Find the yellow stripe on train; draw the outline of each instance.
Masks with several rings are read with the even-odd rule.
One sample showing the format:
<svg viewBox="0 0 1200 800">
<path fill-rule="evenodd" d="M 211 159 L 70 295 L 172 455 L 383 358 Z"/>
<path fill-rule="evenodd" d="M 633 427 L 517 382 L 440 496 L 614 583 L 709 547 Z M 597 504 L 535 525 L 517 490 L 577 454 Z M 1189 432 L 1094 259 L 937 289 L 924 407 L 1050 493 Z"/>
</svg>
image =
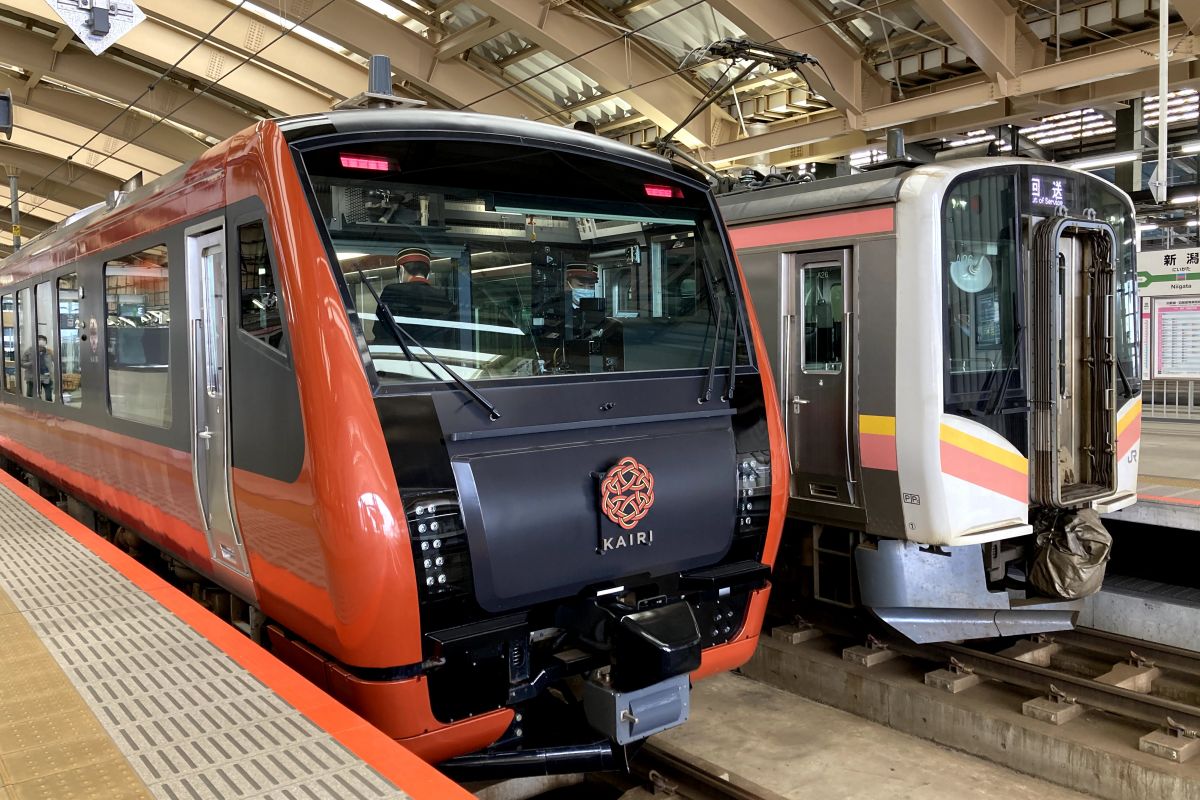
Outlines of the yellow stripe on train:
<svg viewBox="0 0 1200 800">
<path fill-rule="evenodd" d="M 860 434 L 868 434 L 896 436 L 896 420 L 894 416 L 859 415 L 859 430 Z"/>
<path fill-rule="evenodd" d="M 1139 396 L 1132 404 L 1119 418 L 1117 425 L 1117 434 L 1119 437 L 1141 413 L 1142 409 L 1142 400 Z"/>
<path fill-rule="evenodd" d="M 1028 460 L 1020 455 L 1009 451 L 950 426 L 943 424 L 940 429 L 940 437 L 942 441 L 1016 471 L 1028 474 Z"/>
</svg>

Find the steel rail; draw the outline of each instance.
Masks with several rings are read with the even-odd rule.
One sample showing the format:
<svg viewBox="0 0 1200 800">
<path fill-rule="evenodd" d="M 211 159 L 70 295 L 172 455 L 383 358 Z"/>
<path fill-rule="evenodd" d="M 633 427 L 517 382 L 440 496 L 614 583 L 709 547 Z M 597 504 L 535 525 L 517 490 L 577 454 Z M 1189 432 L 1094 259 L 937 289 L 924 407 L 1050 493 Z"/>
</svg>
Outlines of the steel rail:
<svg viewBox="0 0 1200 800">
<path fill-rule="evenodd" d="M 1051 684 L 1079 704 L 1158 726 L 1166 726 L 1167 716 L 1188 729 L 1200 729 L 1200 707 L 1148 694 L 1141 693 L 1052 669 L 960 645 L 946 644 L 919 645 L 891 640 L 888 648 L 908 656 L 947 663 L 953 658 L 975 674 L 1049 695 Z"/>
<path fill-rule="evenodd" d="M 1200 653 L 1176 647 L 1136 639 L 1118 634 L 1086 628 L 1049 634 L 1048 640 L 1070 648 L 1124 658 L 1132 651 L 1164 670 L 1200 678 Z"/>
<path fill-rule="evenodd" d="M 691 800 L 786 800 L 783 796 L 765 788 L 727 777 L 715 766 L 699 758 L 686 758 L 650 741 L 631 760 L 631 771 L 640 778 L 654 785 L 656 790 L 665 790 L 671 794 Z"/>
</svg>

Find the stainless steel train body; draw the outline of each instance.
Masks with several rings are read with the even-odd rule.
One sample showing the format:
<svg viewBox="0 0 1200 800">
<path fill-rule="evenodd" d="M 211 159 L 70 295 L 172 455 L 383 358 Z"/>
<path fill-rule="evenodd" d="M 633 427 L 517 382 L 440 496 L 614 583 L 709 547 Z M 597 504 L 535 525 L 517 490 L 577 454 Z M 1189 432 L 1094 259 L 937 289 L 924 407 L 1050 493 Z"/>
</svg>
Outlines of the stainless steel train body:
<svg viewBox="0 0 1200 800">
<path fill-rule="evenodd" d="M 1071 626 L 1081 603 L 1047 599 L 1027 590 L 1024 571 L 1034 544 L 1033 520 L 1039 508 L 1114 510 L 1135 502 L 1141 409 L 1134 215 L 1126 194 L 1094 175 L 1052 164 L 1016 159 L 965 159 L 729 193 L 720 201 L 774 360 L 792 463 L 790 517 L 801 520 L 816 598 L 845 604 L 862 603 L 914 640 L 932 641 L 1062 629 Z"/>
</svg>

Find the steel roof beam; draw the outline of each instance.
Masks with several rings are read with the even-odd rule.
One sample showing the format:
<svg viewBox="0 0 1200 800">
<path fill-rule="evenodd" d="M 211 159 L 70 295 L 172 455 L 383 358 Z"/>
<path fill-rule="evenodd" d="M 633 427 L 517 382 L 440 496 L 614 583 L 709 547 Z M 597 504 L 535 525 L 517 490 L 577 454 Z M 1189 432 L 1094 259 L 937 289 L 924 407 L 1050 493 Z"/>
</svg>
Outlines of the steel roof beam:
<svg viewBox="0 0 1200 800">
<path fill-rule="evenodd" d="M 1141 42 L 1136 39 L 1104 46 L 1092 54 L 1028 70 L 1004 85 L 988 82 L 965 83 L 962 78 L 951 87 L 932 90 L 923 95 L 869 109 L 862 116 L 861 130 L 871 132 L 902 125 L 912 135 L 931 137 L 1053 113 L 1084 104 L 1121 100 L 1157 86 L 1156 55 L 1150 48 L 1127 45 Z M 848 134 L 855 130 L 846 119 L 840 117 L 776 128 L 768 133 L 717 146 L 704 155 L 711 162 L 725 164 L 763 152 L 776 152 Z M 1173 89 L 1200 85 L 1200 62 L 1196 61 L 1197 37 L 1188 33 L 1178 40 L 1178 27 L 1172 41 L 1174 49 L 1168 78 Z"/>
<path fill-rule="evenodd" d="M 122 108 L 89 96 L 44 83 L 31 90 L 25 91 L 25 82 L 0 74 L 0 91 L 10 88 L 19 107 L 25 107 L 60 120 L 68 121 L 95 131 L 108 126 L 104 133 L 128 141 L 136 138 L 137 145 L 147 150 L 180 162 L 191 160 L 208 148 L 207 144 L 169 125 L 158 125 L 152 128 L 153 120 L 135 112 L 125 112 L 120 118 L 112 122 Z"/>
<path fill-rule="evenodd" d="M 92 170 L 85 170 L 74 164 L 68 164 L 47 177 L 60 164 L 60 159 L 37 152 L 10 146 L 0 141 L 0 165 L 9 164 L 20 168 L 19 184 L 23 189 L 39 185 L 38 194 L 74 208 L 82 208 L 104 199 L 108 193 L 119 188 L 121 184 L 120 180 Z"/>
<path fill-rule="evenodd" d="M 637 47 L 631 46 L 608 27 L 602 28 L 583 18 L 572 15 L 569 8 L 549 6 L 539 0 L 476 0 L 473 4 L 528 40 L 541 45 L 593 80 L 604 90 L 622 98 L 663 128 L 670 129 L 693 110 L 701 94 L 682 77 L 668 74 L 664 66 Z M 711 143 L 713 125 L 729 122 L 728 114 L 715 107 L 711 107 L 679 133 L 681 142 L 691 147 L 706 146 Z M 662 78 L 642 85 L 636 85 L 658 76 Z"/>
<path fill-rule="evenodd" d="M 30 213 L 27 207 L 22 202 L 20 226 L 23 245 L 27 243 L 32 239 L 61 221 L 62 217 L 57 215 L 44 215 L 40 213 Z M 13 238 L 11 231 L 9 206 L 6 200 L 0 207 L 0 246 L 6 247 L 7 252 L 11 254 Z"/>
<path fill-rule="evenodd" d="M 1190 31 L 1200 35 L 1200 0 L 1175 0 L 1171 3 L 1171 7 L 1179 14 Z"/>
<path fill-rule="evenodd" d="M 96 136 L 94 130 L 18 104 L 15 110 L 15 126 L 68 145 L 72 150 L 95 138 L 77 158 L 85 160 L 93 153 L 105 155 L 115 153 L 109 161 L 116 161 L 147 172 L 147 178 L 164 174 L 179 165 L 179 160 L 163 156 L 134 144 L 130 144 L 109 133 Z M 120 170 L 109 170 L 116 174 Z"/>
<path fill-rule="evenodd" d="M 710 0 L 708 4 L 744 31 L 751 40 L 772 43 L 811 55 L 818 60 L 829 78 L 820 70 L 807 65 L 800 69 L 811 88 L 849 116 L 853 124 L 865 109 L 890 100 L 890 88 L 874 70 L 866 68 L 861 52 L 839 34 L 827 20 L 820 16 L 815 4 L 807 4 L 803 7 L 794 2 L 777 0 Z"/>
<path fill-rule="evenodd" d="M 1033 32 L 1007 0 L 916 0 L 916 4 L 923 16 L 937 23 L 955 42 L 992 80 L 1000 82 L 1013 79 L 1026 70 L 1044 64 L 1046 45 Z"/>
<path fill-rule="evenodd" d="M 61 162 L 69 157 L 76 165 L 92 168 L 123 182 L 141 170 L 144 174 L 147 182 L 162 173 L 123 160 L 121 156 L 106 158 L 107 153 L 94 145 L 76 154 L 77 145 L 23 126 L 19 124 L 14 129 L 10 143 L 14 146 L 24 148 L 49 155 Z M 17 107 L 17 120 L 21 119 L 25 110 Z"/>
<path fill-rule="evenodd" d="M 504 33 L 505 29 L 490 17 L 485 17 L 477 22 L 442 39 L 437 45 L 437 57 L 441 62 L 456 57 L 489 40 Z"/>
<path fill-rule="evenodd" d="M 131 102 L 145 91 L 151 77 L 146 72 L 109 57 L 98 58 L 82 47 L 69 46 L 60 54 L 50 49 L 53 40 L 35 32 L 0 24 L 0 49 L 4 62 L 125 103 Z M 185 126 L 221 138 L 227 137 L 246 127 L 253 120 L 212 97 L 198 96 L 176 82 L 167 80 L 136 104 L 138 108 L 158 116 L 170 115 Z M 190 99 L 190 103 L 183 109 L 178 108 Z"/>
<path fill-rule="evenodd" d="M 519 92 L 506 91 L 484 100 L 479 99 L 503 89 L 504 84 L 460 59 L 438 60 L 436 47 L 418 34 L 370 10 L 354 0 L 335 0 L 332 4 L 319 12 L 306 23 L 306 27 L 358 53 L 388 55 L 397 74 L 414 83 L 424 92 L 447 105 L 459 107 L 468 106 L 477 111 L 516 117 L 535 118 L 543 116 L 547 110 Z"/>
<path fill-rule="evenodd" d="M 303 85 L 257 63 L 250 61 L 220 82 L 225 91 L 245 98 L 248 104 L 269 102 L 271 108 L 286 114 L 300 114 L 329 109 L 329 97 L 310 85 Z M 195 44 L 194 38 L 180 29 L 149 16 L 144 22 L 131 29 L 120 41 L 119 48 L 138 54 L 164 68 L 174 63 Z M 202 85 L 225 75 L 240 62 L 236 54 L 207 42 L 196 47 L 174 70 L 182 77 L 191 76 Z M 43 0 L 5 0 L 3 6 L 24 16 L 39 20 L 49 25 L 60 26 L 62 22 Z M 189 4 L 178 4 L 177 10 L 182 14 Z"/>
<path fill-rule="evenodd" d="M 278 38 L 286 30 L 273 22 L 247 11 L 239 10 L 232 13 L 229 5 L 219 0 L 140 0 L 140 4 L 149 17 L 164 26 L 183 28 L 194 40 L 210 34 L 207 40 L 242 57 L 256 55 L 240 72 L 255 69 L 284 74 L 313 93 L 317 105 L 309 110 L 328 110 L 330 95 L 341 100 L 363 91 L 366 81 L 366 70 L 347 58 L 293 32 Z M 253 95 L 257 102 L 274 104 L 273 87 L 270 83 L 263 85 L 263 96 Z M 230 53 L 223 70 L 231 69 L 237 62 Z M 294 112 L 275 106 L 286 113 Z M 280 77 L 273 73 L 273 80 Z"/>
</svg>

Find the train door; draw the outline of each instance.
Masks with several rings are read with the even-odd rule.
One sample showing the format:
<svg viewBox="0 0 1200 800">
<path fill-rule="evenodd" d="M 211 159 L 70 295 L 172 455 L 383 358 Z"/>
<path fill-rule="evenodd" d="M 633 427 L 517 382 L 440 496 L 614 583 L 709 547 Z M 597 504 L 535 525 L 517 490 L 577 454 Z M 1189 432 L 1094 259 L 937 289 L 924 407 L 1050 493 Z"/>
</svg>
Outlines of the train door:
<svg viewBox="0 0 1200 800">
<path fill-rule="evenodd" d="M 1071 507 L 1109 496 L 1116 490 L 1115 415 L 1115 235 L 1111 227 L 1101 222 L 1057 217 L 1038 223 L 1034 233 L 1034 376 L 1035 501 L 1059 507 Z"/>
<path fill-rule="evenodd" d="M 784 406 L 793 477 L 792 497 L 851 505 L 858 505 L 854 459 L 851 452 L 852 432 L 853 371 L 850 357 L 853 335 L 850 249 L 840 249 L 789 254 L 783 261 L 784 313 Z"/>
<path fill-rule="evenodd" d="M 223 576 L 236 583 L 251 597 L 248 560 L 232 504 L 230 436 L 228 392 L 227 299 L 228 282 L 226 265 L 224 228 L 210 225 L 187 232 L 188 327 L 193 443 L 193 475 L 201 515 L 216 575 Z"/>
</svg>

